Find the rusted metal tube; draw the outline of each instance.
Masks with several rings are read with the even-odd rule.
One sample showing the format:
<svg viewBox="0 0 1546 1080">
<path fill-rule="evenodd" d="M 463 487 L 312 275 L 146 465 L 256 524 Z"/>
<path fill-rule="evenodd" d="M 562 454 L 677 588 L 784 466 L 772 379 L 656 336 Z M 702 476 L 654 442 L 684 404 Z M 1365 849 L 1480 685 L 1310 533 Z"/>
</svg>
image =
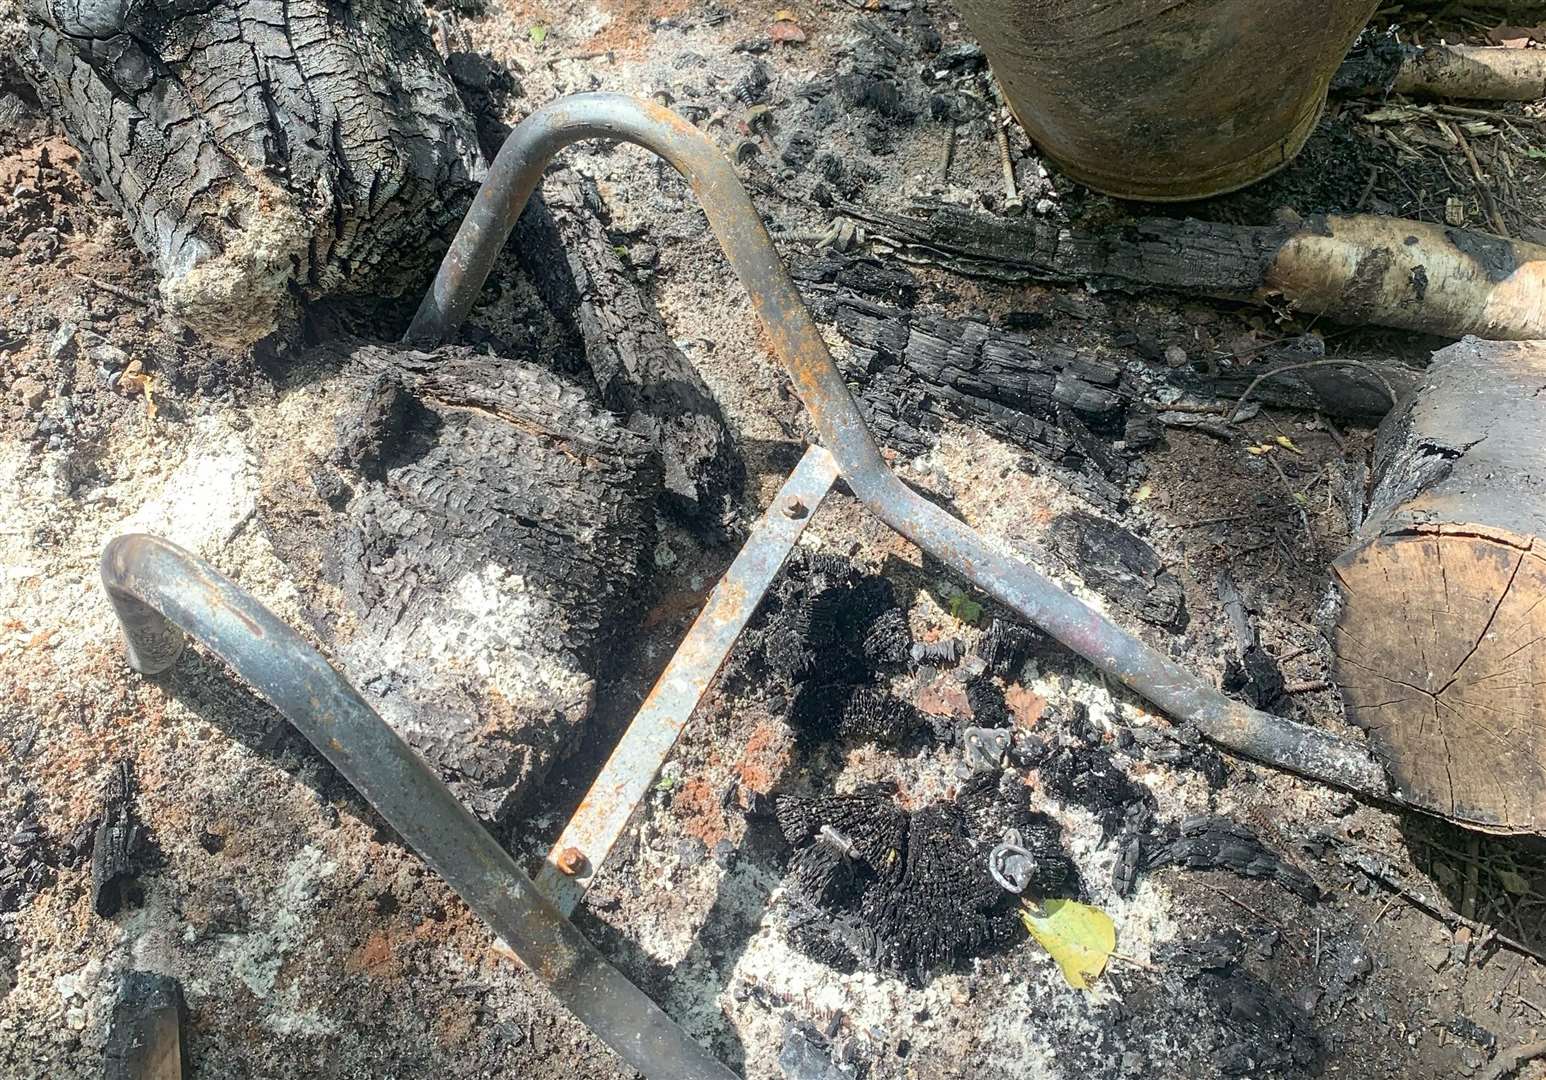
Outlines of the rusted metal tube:
<svg viewBox="0 0 1546 1080">
<path fill-rule="evenodd" d="M 615 94 L 582 94 L 558 100 L 530 114 L 509 134 L 417 313 L 406 340 L 435 346 L 452 336 L 472 306 L 498 254 L 552 156 L 566 145 L 592 137 L 635 143 L 663 157 L 688 180 L 819 433 L 855 495 L 884 522 L 997 599 L 1014 608 L 1081 656 L 1174 716 L 1192 721 L 1203 734 L 1226 749 L 1372 797 L 1391 798 L 1387 775 L 1361 744 L 1233 702 L 1196 676 L 1077 600 L 1023 561 L 997 551 L 975 531 L 907 488 L 886 465 L 818 330 L 731 165 L 693 125 L 659 105 Z"/>
<path fill-rule="evenodd" d="M 716 1060 L 608 961 L 536 888 L 504 850 L 421 759 L 318 652 L 253 597 L 201 559 L 160 538 L 135 533 L 111 540 L 100 561 L 103 582 L 122 626 L 131 666 L 147 675 L 169 669 L 185 644 L 184 630 L 216 653 L 273 704 L 336 768 L 581 1021 L 634 1068 L 654 1080 L 735 1080 L 735 1074 Z"/>
</svg>

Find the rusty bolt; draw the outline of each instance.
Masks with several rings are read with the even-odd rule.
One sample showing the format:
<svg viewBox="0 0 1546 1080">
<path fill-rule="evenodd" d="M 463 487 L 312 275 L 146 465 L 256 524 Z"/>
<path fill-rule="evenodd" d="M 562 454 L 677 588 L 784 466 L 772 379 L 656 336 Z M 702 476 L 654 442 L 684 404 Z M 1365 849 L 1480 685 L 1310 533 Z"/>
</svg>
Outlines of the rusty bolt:
<svg viewBox="0 0 1546 1080">
<path fill-rule="evenodd" d="M 563 849 L 556 858 L 556 865 L 560 872 L 571 877 L 579 875 L 586 866 L 586 857 L 576 848 L 571 846 Z"/>
<path fill-rule="evenodd" d="M 786 517 L 793 519 L 799 519 L 807 514 L 807 509 L 803 501 L 797 496 L 791 495 L 782 503 L 782 511 Z"/>
</svg>

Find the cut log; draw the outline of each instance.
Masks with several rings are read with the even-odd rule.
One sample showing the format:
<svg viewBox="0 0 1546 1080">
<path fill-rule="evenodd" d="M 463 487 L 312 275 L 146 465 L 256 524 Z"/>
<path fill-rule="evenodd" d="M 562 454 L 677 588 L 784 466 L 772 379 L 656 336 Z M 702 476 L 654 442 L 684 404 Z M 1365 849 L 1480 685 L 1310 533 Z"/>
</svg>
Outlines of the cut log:
<svg viewBox="0 0 1546 1080">
<path fill-rule="evenodd" d="M 628 427 L 645 435 L 659 451 L 664 472 L 663 510 L 713 531 L 724 530 L 736 516 L 745 477 L 744 466 L 729 435 L 721 409 L 697 371 L 673 341 L 656 306 L 624 266 L 605 228 L 599 195 L 569 174 L 548 177 L 520 220 L 510 244 L 547 308 L 583 342 L 585 358 L 604 406 L 625 418 Z"/>
<path fill-rule="evenodd" d="M 267 463 L 262 515 L 271 539 L 302 581 L 321 581 L 337 591 L 332 598 L 309 589 L 314 626 L 349 677 L 396 729 L 437 767 L 471 810 L 490 819 L 503 818 L 573 742 L 592 709 L 599 654 L 616 633 L 630 628 L 646 561 L 653 552 L 661 469 L 648 441 L 593 405 L 583 388 L 534 364 L 450 347 L 430 353 L 347 343 L 327 347 L 302 362 L 327 368 L 352 389 L 337 415 L 338 442 L 326 461 L 296 462 L 293 446 L 277 447 Z"/>
<path fill-rule="evenodd" d="M 1546 520 L 1546 342 L 1503 344 L 1467 339 L 1438 353 L 1423 385 L 1379 429 L 1370 506 L 1354 547 L 1332 564 L 1342 603 L 1335 624 L 1333 669 L 1351 719 L 1366 729 L 1401 793 L 1470 826 L 1501 832 L 1546 832 Z"/>
<path fill-rule="evenodd" d="M 391 294 L 423 283 L 440 237 L 457 222 L 484 169 L 473 126 L 430 40 L 422 9 L 403 0 L 359 0 L 343 8 L 318 0 L 218 0 L 192 5 L 22 0 L 29 43 L 22 65 L 77 148 L 99 191 L 120 210 L 136 242 L 156 266 L 169 309 L 211 339 L 247 345 L 275 329 L 294 295 Z"/>
<path fill-rule="evenodd" d="M 1047 222 L 1004 218 L 928 201 L 923 218 L 844 207 L 842 213 L 866 224 L 877 247 L 902 259 L 1002 281 L 1087 282 L 1095 286 L 1139 291 L 1153 289 L 1255 303 L 1279 303 L 1348 323 L 1382 325 L 1458 338 L 1467 334 L 1506 340 L 1546 339 L 1546 247 L 1477 232 L 1367 215 L 1310 217 L 1293 224 L 1250 226 L 1148 217 L 1102 231 L 1078 232 Z"/>
</svg>

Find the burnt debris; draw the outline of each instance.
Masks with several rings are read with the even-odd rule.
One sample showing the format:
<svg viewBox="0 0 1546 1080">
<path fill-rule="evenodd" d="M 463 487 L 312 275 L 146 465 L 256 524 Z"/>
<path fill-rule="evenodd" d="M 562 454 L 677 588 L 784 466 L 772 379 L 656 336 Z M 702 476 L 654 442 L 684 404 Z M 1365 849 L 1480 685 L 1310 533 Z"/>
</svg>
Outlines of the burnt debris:
<svg viewBox="0 0 1546 1080">
<path fill-rule="evenodd" d="M 107 783 L 94 836 L 91 864 L 93 910 L 101 917 L 110 918 L 126 907 L 137 906 L 142 900 L 137 880 L 139 874 L 148 867 L 152 850 L 148 830 L 139 818 L 136 803 L 137 788 L 131 763 L 124 759 L 116 766 Z"/>
<path fill-rule="evenodd" d="M 1319 890 L 1309 875 L 1266 847 L 1253 833 L 1238 823 L 1219 817 L 1198 816 L 1184 820 L 1153 848 L 1147 858 L 1148 867 L 1180 866 L 1200 870 L 1226 870 L 1242 877 L 1273 880 L 1309 903 L 1319 899 Z"/>
<path fill-rule="evenodd" d="M 877 968 L 900 974 L 917 986 L 955 960 L 980 956 L 1024 938 L 1016 913 L 1017 897 L 1000 886 L 989 871 L 988 856 L 1010 829 L 1031 857 L 1025 893 L 1037 897 L 1077 895 L 1081 890 L 1077 872 L 1062 848 L 1060 827 L 1049 817 L 1029 810 L 1025 786 L 1012 776 L 990 776 L 966 784 L 954 801 L 938 801 L 911 813 L 897 805 L 894 788 L 876 785 L 847 796 L 775 796 L 774 809 L 780 830 L 793 849 L 788 871 L 793 900 L 789 925 L 791 943 L 811 957 L 844 971 Z"/>
<path fill-rule="evenodd" d="M 1052 550 L 1074 571 L 1079 574 L 1090 587 L 1132 614 L 1157 626 L 1178 631 L 1185 628 L 1188 620 L 1182 586 L 1150 545 L 1120 525 L 1087 513 L 1077 511 L 1057 516 L 1048 531 Z"/>
<path fill-rule="evenodd" d="M 1240 935 L 1229 932 L 1209 938 L 1156 947 L 1154 958 L 1163 975 L 1163 991 L 1180 1011 L 1187 1005 L 1194 1007 L 1198 1018 L 1213 1021 L 1196 1025 L 1194 1035 L 1225 1076 L 1268 1075 L 1299 1077 L 1319 1075 L 1324 1048 L 1310 1016 L 1288 996 L 1249 970 L 1244 963 L 1247 947 Z"/>
<path fill-rule="evenodd" d="M 30 810 L 26 810 L 5 835 L 0 836 L 0 915 L 16 911 L 32 897 L 52 884 L 59 859 L 50 838 L 37 818 Z"/>
<path fill-rule="evenodd" d="M 738 667 L 752 681 L 769 677 L 784 689 L 788 721 L 808 744 L 836 738 L 901 744 L 924 723 L 914 706 L 893 695 L 883 681 L 887 674 L 903 671 L 911 662 L 913 642 L 906 614 L 898 603 L 891 583 L 879 575 L 860 573 L 847 558 L 831 554 L 796 551 L 764 603 L 756 627 L 747 633 L 748 648 Z"/>
</svg>

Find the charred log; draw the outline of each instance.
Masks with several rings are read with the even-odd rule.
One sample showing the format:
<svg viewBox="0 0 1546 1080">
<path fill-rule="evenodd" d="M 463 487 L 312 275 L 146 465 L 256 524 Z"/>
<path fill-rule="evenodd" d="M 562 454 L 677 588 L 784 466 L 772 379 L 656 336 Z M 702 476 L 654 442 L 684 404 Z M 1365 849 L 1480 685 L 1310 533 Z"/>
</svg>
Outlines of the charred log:
<svg viewBox="0 0 1546 1080">
<path fill-rule="evenodd" d="M 1102 353 L 1070 347 L 1050 333 L 1012 329 L 971 318 L 949 318 L 910 309 L 917 288 L 910 272 L 870 259 L 825 255 L 796 265 L 794 272 L 818 317 L 828 318 L 849 346 L 844 370 L 879 441 L 911 456 L 927 452 L 950 420 L 967 420 L 1024 449 L 1088 501 L 1114 511 L 1124 506 L 1129 463 L 1114 443 L 1135 447 L 1161 438 L 1150 402 L 1160 388 L 1172 388 L 1202 399 L 1220 399 L 1218 424 L 1233 411 L 1229 406 L 1249 389 L 1252 401 L 1280 407 L 1317 410 L 1355 422 L 1376 421 L 1390 409 L 1396 396 L 1415 384 L 1420 374 L 1398 363 L 1374 357 L 1326 358 L 1318 342 L 1263 348 L 1248 367 L 1205 371 L 1149 363 L 1149 344 L 1132 334 L 1116 335 Z"/>
<path fill-rule="evenodd" d="M 346 20 L 318 0 L 290 0 L 282 5 L 224 0 L 189 7 L 159 2 L 94 6 L 68 0 L 28 0 L 22 5 L 29 41 L 22 63 L 52 113 L 77 146 L 99 192 L 120 210 L 136 243 L 156 267 L 169 309 L 210 338 L 247 345 L 275 329 L 296 295 L 391 294 L 421 283 L 440 237 L 455 224 L 484 168 L 473 128 L 429 36 L 422 9 L 398 0 L 363 0 L 350 6 Z"/>
<path fill-rule="evenodd" d="M 1332 564 L 1342 603 L 1335 622 L 1333 669 L 1351 719 L 1366 729 L 1398 789 L 1414 802 L 1468 824 L 1505 833 L 1546 829 L 1546 719 L 1540 687 L 1546 684 L 1546 562 L 1540 551 L 1546 532 L 1546 459 L 1538 433 L 1546 426 L 1546 344 L 1502 344 L 1468 339 L 1437 353 L 1423 386 L 1386 419 L 1378 434 L 1369 509 L 1352 548 Z"/>
<path fill-rule="evenodd" d="M 1455 337 L 1470 334 L 1496 339 L 1546 339 L 1546 248 L 1478 232 L 1366 215 L 1310 217 L 1294 223 L 1254 226 L 1148 217 L 1102 231 L 1074 231 L 1046 221 L 1024 221 L 929 202 L 921 218 L 845 207 L 842 213 L 869 226 L 876 246 L 904 260 L 1007 282 L 1089 283 L 1097 287 L 1133 291 L 1158 290 L 1247 302 L 1278 302 L 1353 324 L 1370 323 Z"/>
<path fill-rule="evenodd" d="M 475 813 L 502 818 L 571 743 L 591 712 L 599 650 L 629 620 L 653 540 L 660 467 L 646 439 L 595 408 L 582 388 L 533 364 L 449 347 L 431 354 L 344 343 L 314 354 L 308 362 L 340 370 L 354 401 L 339 414 L 337 444 L 328 458 L 298 472 L 274 461 L 262 511 L 277 548 L 300 570 L 337 589 L 337 602 L 314 610 L 315 625 L 348 675 L 396 729 L 438 767 Z"/>
<path fill-rule="evenodd" d="M 705 383 L 672 339 L 657 308 L 626 268 L 606 230 L 599 194 L 572 178 L 549 178 L 522 218 L 510 243 L 545 304 L 583 343 L 585 360 L 605 406 L 626 419 L 627 427 L 646 436 L 660 453 L 665 476 L 665 509 L 713 530 L 725 527 L 735 515 L 744 480 L 744 466 L 731 441 L 722 412 Z"/>
</svg>

